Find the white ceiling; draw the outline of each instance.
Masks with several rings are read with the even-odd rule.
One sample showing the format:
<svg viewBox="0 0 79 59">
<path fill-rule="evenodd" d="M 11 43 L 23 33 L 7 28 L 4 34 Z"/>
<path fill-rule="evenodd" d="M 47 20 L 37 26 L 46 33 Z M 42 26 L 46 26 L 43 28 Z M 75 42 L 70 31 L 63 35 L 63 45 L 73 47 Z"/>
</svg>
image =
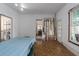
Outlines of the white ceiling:
<svg viewBox="0 0 79 59">
<path fill-rule="evenodd" d="M 5 5 L 8 5 L 10 7 L 14 10 L 18 12 L 18 13 L 25 14 L 54 14 L 60 10 L 65 4 L 66 3 L 23 3 L 26 8 L 27 6 L 27 8 L 23 10 L 25 11 L 21 11 L 20 8 L 15 6 L 14 3 L 8 3 Z"/>
</svg>

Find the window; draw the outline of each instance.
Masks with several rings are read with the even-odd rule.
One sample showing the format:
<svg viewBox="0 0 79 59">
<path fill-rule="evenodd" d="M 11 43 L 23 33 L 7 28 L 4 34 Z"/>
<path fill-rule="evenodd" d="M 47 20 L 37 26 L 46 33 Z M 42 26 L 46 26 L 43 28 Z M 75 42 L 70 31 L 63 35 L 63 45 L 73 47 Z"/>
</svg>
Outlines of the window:
<svg viewBox="0 0 79 59">
<path fill-rule="evenodd" d="M 79 6 L 78 6 L 74 8 L 69 11 L 69 34 L 68 32 L 69 38 L 69 42 L 71 42 L 77 45 L 79 45 Z"/>
<path fill-rule="evenodd" d="M 2 41 L 7 40 L 12 38 L 12 18 L 4 15 L 0 14 L 0 41 Z"/>
</svg>

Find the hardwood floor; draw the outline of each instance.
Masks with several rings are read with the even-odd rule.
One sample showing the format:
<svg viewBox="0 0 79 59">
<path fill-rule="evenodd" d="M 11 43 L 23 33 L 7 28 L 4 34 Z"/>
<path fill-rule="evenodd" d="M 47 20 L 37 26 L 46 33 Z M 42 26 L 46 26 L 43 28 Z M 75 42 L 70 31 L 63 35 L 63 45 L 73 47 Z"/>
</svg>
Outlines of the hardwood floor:
<svg viewBox="0 0 79 59">
<path fill-rule="evenodd" d="M 57 41 L 56 40 L 52 40 L 44 41 L 40 40 L 36 42 L 34 46 L 34 55 L 37 56 L 76 56 L 74 54 L 70 52 L 70 51 Z"/>
</svg>

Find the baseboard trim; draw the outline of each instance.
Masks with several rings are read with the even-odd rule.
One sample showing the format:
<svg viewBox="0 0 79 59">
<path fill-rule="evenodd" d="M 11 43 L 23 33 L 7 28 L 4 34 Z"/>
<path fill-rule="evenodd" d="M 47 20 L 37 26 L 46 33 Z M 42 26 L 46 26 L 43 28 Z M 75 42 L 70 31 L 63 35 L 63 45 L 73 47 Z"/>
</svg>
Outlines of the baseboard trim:
<svg viewBox="0 0 79 59">
<path fill-rule="evenodd" d="M 70 51 L 77 56 L 79 56 L 79 52 L 75 51 L 74 49 L 70 47 L 66 44 L 64 43 L 60 43 L 62 44 Z"/>
</svg>

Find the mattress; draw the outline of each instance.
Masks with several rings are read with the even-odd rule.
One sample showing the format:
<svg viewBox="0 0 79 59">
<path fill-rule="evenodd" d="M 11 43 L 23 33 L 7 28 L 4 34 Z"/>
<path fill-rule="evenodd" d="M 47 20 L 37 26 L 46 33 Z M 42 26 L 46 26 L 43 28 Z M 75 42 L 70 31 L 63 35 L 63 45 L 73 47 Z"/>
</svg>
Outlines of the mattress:
<svg viewBox="0 0 79 59">
<path fill-rule="evenodd" d="M 18 38 L 14 38 L 0 43 L 0 56 L 25 56 L 29 54 L 30 50 L 33 45 L 35 41 L 35 38 L 33 37 L 28 38 L 26 37 L 16 37 Z"/>
</svg>

